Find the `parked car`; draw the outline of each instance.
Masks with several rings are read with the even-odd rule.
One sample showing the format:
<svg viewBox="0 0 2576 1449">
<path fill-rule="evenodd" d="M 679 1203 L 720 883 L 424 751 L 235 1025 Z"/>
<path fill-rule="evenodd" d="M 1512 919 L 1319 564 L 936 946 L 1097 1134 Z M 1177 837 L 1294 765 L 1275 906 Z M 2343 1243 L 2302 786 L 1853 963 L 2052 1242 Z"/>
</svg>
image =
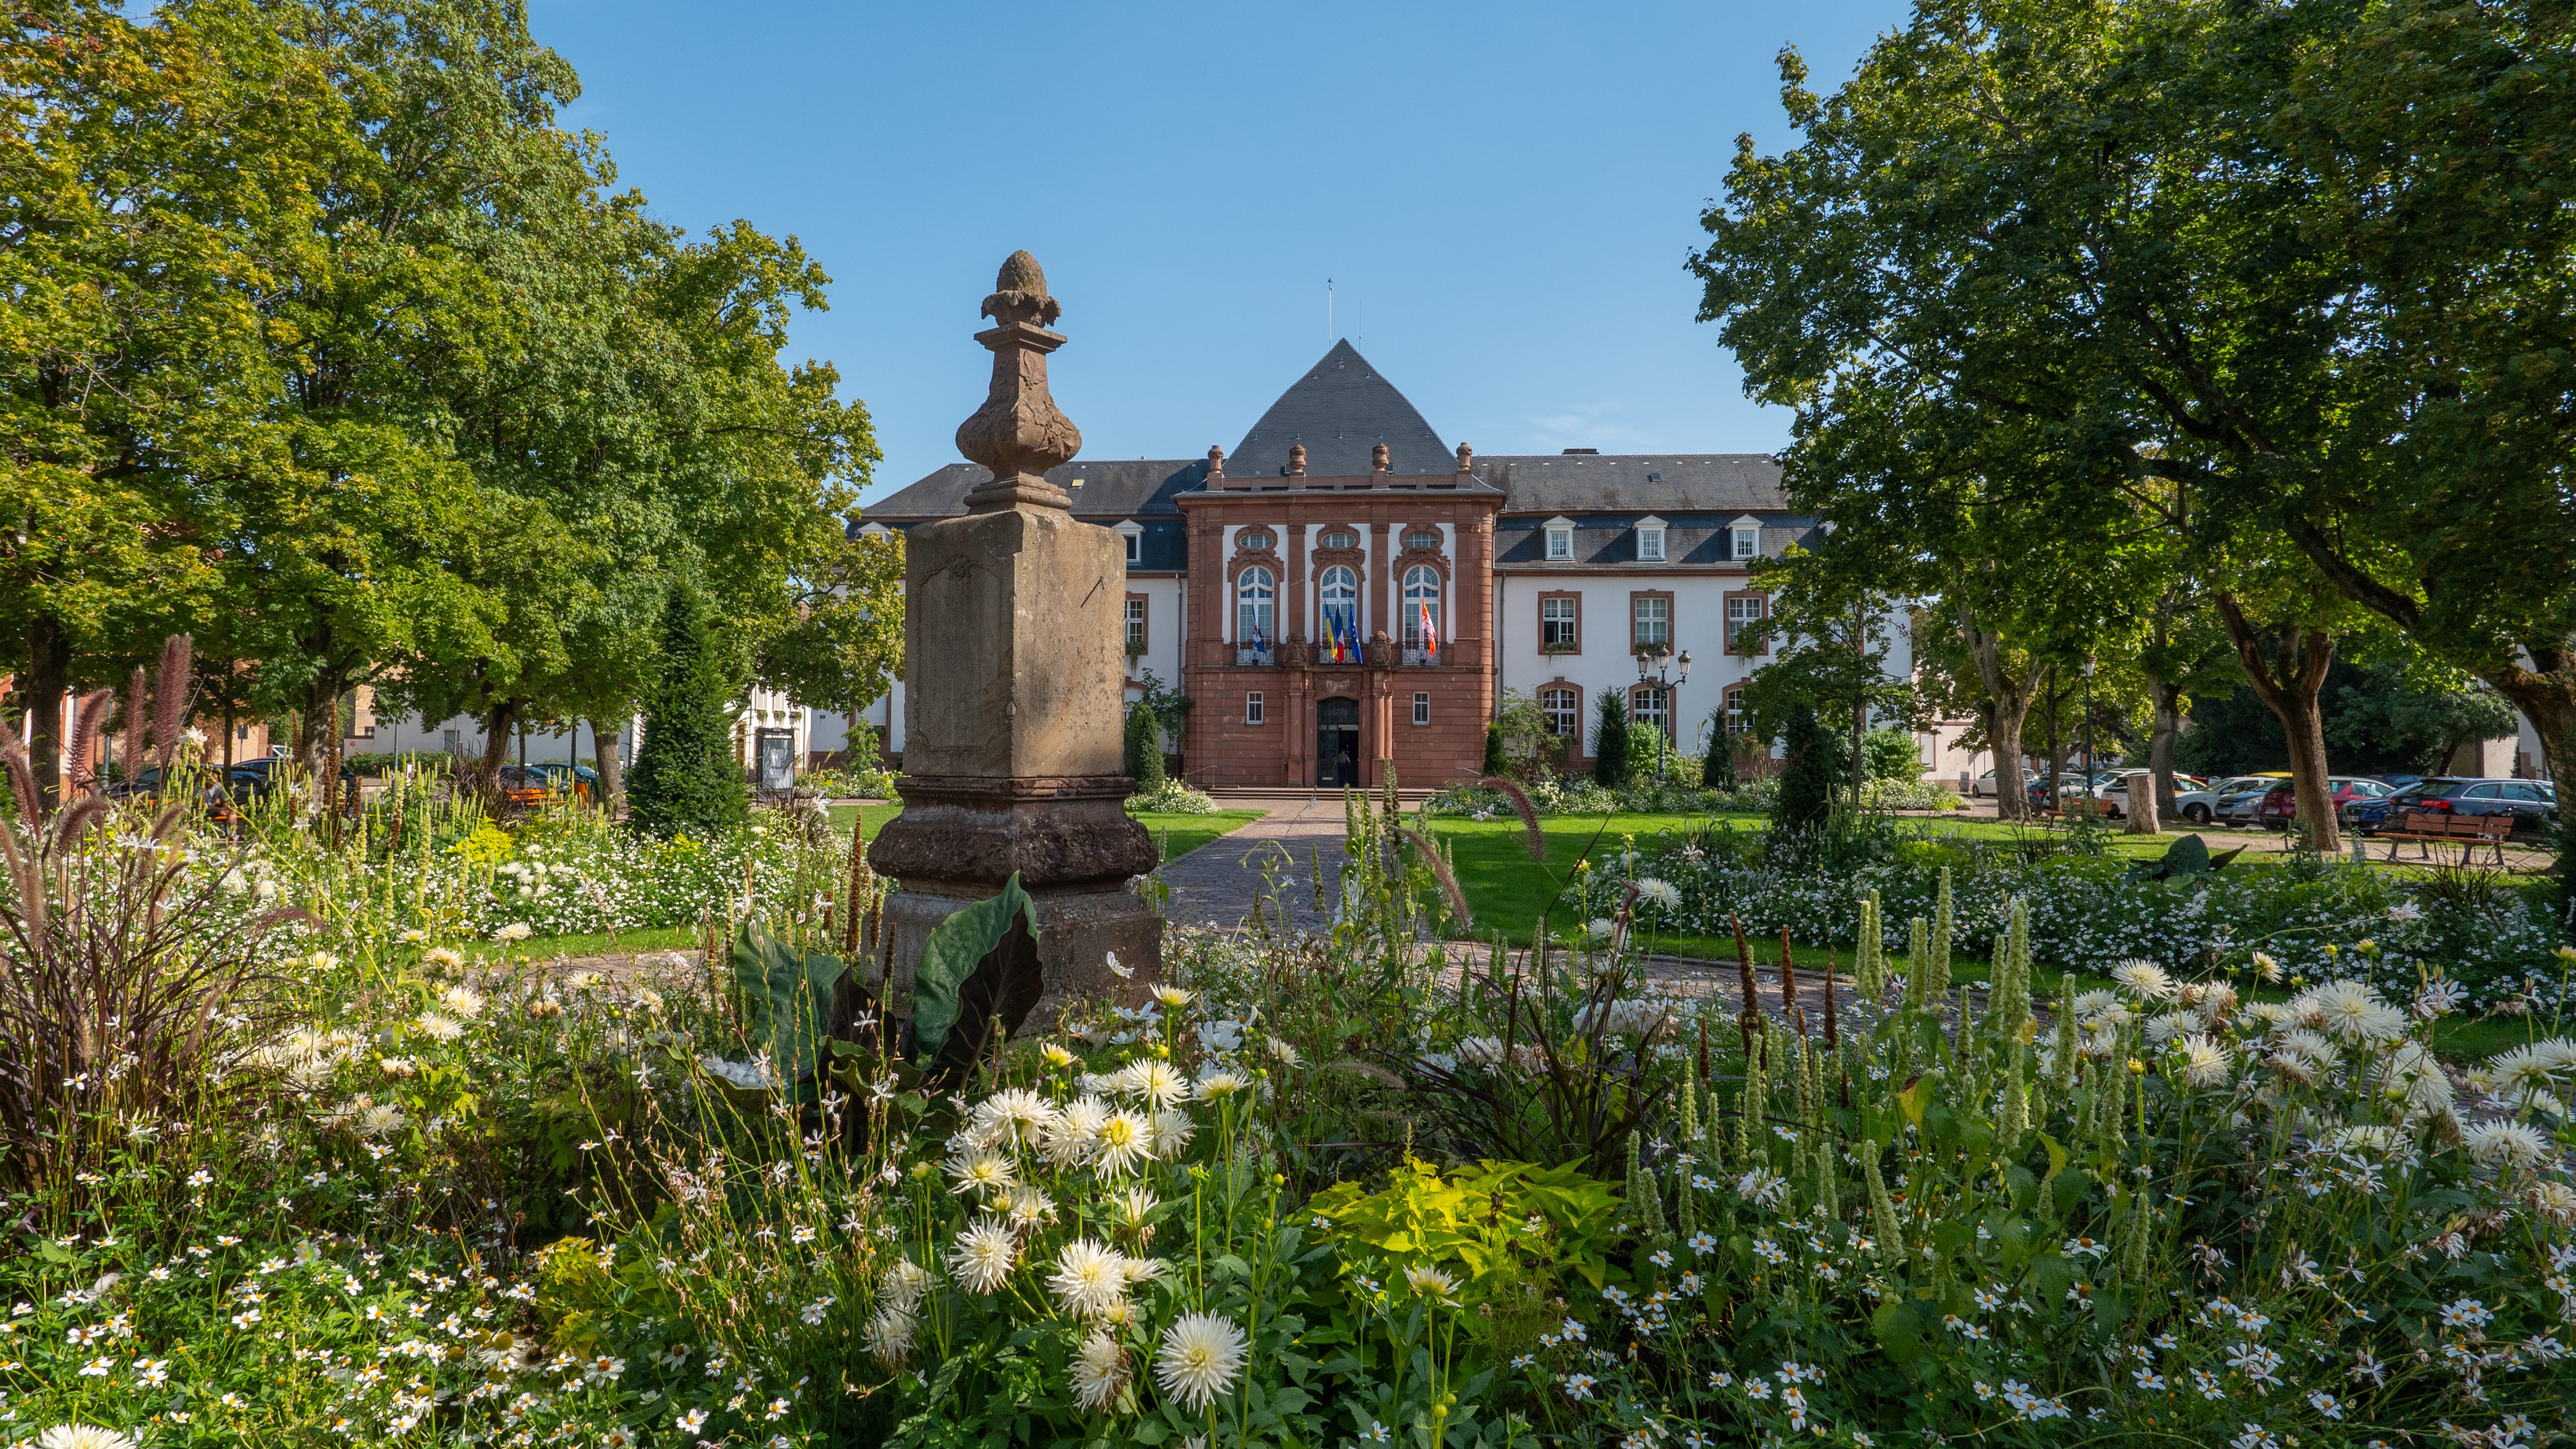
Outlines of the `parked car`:
<svg viewBox="0 0 2576 1449">
<path fill-rule="evenodd" d="M 2238 776 L 2203 782 L 2189 790 L 2183 790 L 2177 781 L 2176 810 L 2184 819 L 2195 825 L 2206 826 L 2214 820 L 2219 800 L 2233 792 L 2269 785 L 2269 776 Z"/>
<path fill-rule="evenodd" d="M 2370 777 L 2328 776 L 2332 802 L 2338 820 L 2348 819 L 2348 807 L 2361 800 L 2375 800 L 2395 792 L 2379 780 Z M 2256 812 L 2257 822 L 2267 828 L 2287 829 L 2289 821 L 2295 817 L 2295 791 L 2290 782 L 2282 781 L 2265 794 Z"/>
<path fill-rule="evenodd" d="M 2286 771 L 2267 771 L 2243 777 L 2219 795 L 2212 805 L 2212 817 L 2217 823 L 2246 826 L 2252 826 L 2263 799 L 2274 789 L 2289 779 Z"/>
<path fill-rule="evenodd" d="M 2552 782 L 2502 778 L 2430 777 L 2376 800 L 2356 802 L 2348 812 L 2348 822 L 2359 834 L 2372 835 L 2384 830 L 2396 813 L 2407 810 L 2475 815 L 2512 814 L 2515 818 L 2514 831 L 2536 833 L 2550 829 L 2557 821 L 2559 805 Z"/>
<path fill-rule="evenodd" d="M 600 776 L 592 767 L 562 762 L 544 762 L 527 767 L 530 772 L 542 775 L 548 786 L 560 794 L 569 793 L 574 799 L 586 801 L 599 798 Z"/>
<path fill-rule="evenodd" d="M 295 762 L 283 758 L 271 757 L 237 763 L 227 772 L 225 789 L 231 800 L 241 804 L 266 799 L 282 781 Z M 340 772 L 344 808 L 354 814 L 361 806 L 361 788 L 354 770 L 343 763 Z"/>
<path fill-rule="evenodd" d="M 2430 777 L 2417 773 L 2383 773 L 2372 777 L 2391 787 L 2391 792 L 2419 782 Z"/>
<path fill-rule="evenodd" d="M 1979 798 L 1996 797 L 1999 793 L 1997 786 L 1997 771 L 1989 770 L 1975 780 L 1972 787 L 1974 795 Z M 2041 778 L 2037 773 L 2024 770 L 2023 777 L 2025 789 Z"/>
<path fill-rule="evenodd" d="M 2092 796 L 2108 803 L 2112 818 L 2125 818 L 2128 805 L 2129 781 L 2136 777 L 2153 775 L 2153 771 L 2146 768 L 2121 768 L 2100 772 L 2090 786 Z M 2203 783 L 2195 777 L 2179 773 L 2173 777 L 2178 807 L 2182 793 L 2200 789 Z"/>
</svg>

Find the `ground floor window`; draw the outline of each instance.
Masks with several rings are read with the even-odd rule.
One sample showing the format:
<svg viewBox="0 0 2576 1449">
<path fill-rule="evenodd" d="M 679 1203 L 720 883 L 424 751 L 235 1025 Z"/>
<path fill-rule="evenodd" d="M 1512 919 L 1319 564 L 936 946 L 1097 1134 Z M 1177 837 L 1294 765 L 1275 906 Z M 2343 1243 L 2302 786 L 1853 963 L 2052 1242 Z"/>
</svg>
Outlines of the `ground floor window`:
<svg viewBox="0 0 2576 1449">
<path fill-rule="evenodd" d="M 1570 688 L 1542 688 L 1538 695 L 1538 703 L 1547 733 L 1560 738 L 1576 737 L 1580 716 L 1578 692 Z"/>
<path fill-rule="evenodd" d="M 1413 696 L 1413 724 L 1417 726 L 1427 726 L 1430 722 L 1430 695 L 1426 692 L 1415 692 Z"/>
<path fill-rule="evenodd" d="M 1640 685 L 1631 692 L 1630 724 L 1634 727 L 1650 726 L 1669 735 L 1669 695 L 1666 689 L 1653 685 Z"/>
</svg>

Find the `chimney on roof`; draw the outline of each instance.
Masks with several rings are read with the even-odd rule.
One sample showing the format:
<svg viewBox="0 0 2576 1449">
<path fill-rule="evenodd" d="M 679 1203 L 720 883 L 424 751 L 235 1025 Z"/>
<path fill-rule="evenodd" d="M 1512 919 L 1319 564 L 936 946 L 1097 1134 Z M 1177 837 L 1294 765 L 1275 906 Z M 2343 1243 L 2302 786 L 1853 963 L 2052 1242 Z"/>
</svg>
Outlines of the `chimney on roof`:
<svg viewBox="0 0 2576 1449">
<path fill-rule="evenodd" d="M 1222 486 L 1224 479 L 1224 452 L 1220 445 L 1211 445 L 1207 455 L 1207 483 L 1212 486 Z"/>
<path fill-rule="evenodd" d="M 1382 442 L 1372 446 L 1372 470 L 1377 473 L 1389 473 L 1391 469 L 1389 447 Z"/>
<path fill-rule="evenodd" d="M 1456 449 L 1457 459 L 1457 472 L 1461 474 L 1471 473 L 1474 450 L 1470 445 L 1462 442 Z"/>
<path fill-rule="evenodd" d="M 1306 471 L 1306 451 L 1304 444 L 1292 444 L 1289 453 L 1289 462 L 1285 472 L 1290 476 L 1303 476 Z"/>
</svg>

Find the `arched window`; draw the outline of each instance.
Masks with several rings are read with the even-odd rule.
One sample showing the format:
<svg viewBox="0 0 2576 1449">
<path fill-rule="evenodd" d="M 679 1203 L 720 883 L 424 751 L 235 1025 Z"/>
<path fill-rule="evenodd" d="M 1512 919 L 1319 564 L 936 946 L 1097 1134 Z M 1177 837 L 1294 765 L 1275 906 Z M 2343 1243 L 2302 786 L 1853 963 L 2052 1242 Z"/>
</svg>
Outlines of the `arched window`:
<svg viewBox="0 0 2576 1449">
<path fill-rule="evenodd" d="M 1335 530 L 1323 533 L 1318 537 L 1317 548 L 1322 549 L 1342 549 L 1358 547 L 1357 535 L 1347 531 Z"/>
<path fill-rule="evenodd" d="M 1722 703 L 1725 732 L 1730 736 L 1743 735 L 1749 731 L 1750 725 L 1742 705 L 1743 684 L 1728 685 L 1722 692 Z"/>
<path fill-rule="evenodd" d="M 1255 566 L 1244 569 L 1238 577 L 1236 592 L 1237 608 L 1236 641 L 1238 648 L 1267 651 L 1275 634 L 1275 579 L 1267 568 Z"/>
<path fill-rule="evenodd" d="M 1670 736 L 1669 692 L 1663 687 L 1652 683 L 1635 686 L 1630 694 L 1630 725 L 1636 728 L 1651 727 Z"/>
<path fill-rule="evenodd" d="M 1446 636 L 1441 583 L 1437 570 L 1427 565 L 1415 565 L 1406 571 L 1403 583 L 1403 646 L 1410 662 L 1430 662 Z"/>
<path fill-rule="evenodd" d="M 1361 635 L 1359 631 L 1358 598 L 1355 572 L 1348 567 L 1335 565 L 1324 570 L 1319 579 L 1320 618 L 1317 639 L 1319 655 L 1327 661 L 1336 663 L 1357 662 L 1360 658 Z"/>
</svg>

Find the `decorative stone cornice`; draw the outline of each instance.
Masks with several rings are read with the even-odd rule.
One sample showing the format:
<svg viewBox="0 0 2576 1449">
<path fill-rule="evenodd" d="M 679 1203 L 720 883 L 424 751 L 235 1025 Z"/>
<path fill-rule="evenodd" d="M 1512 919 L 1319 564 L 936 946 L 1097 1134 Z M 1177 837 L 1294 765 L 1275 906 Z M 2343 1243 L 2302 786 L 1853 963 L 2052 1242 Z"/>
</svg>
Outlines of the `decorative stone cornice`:
<svg viewBox="0 0 2576 1449">
<path fill-rule="evenodd" d="M 966 457 L 991 469 L 994 477 L 965 496 L 969 513 L 995 512 L 1016 507 L 1069 509 L 1069 494 L 1043 476 L 1048 470 L 1071 460 L 1080 450 L 1081 434 L 1051 399 L 1045 358 L 1068 339 L 1046 328 L 1060 317 L 1060 305 L 1048 294 L 1042 269 L 1024 249 L 1013 253 L 1002 265 L 994 291 L 982 304 L 981 313 L 999 324 L 974 336 L 995 355 L 987 400 L 956 432 L 957 446 Z"/>
</svg>

